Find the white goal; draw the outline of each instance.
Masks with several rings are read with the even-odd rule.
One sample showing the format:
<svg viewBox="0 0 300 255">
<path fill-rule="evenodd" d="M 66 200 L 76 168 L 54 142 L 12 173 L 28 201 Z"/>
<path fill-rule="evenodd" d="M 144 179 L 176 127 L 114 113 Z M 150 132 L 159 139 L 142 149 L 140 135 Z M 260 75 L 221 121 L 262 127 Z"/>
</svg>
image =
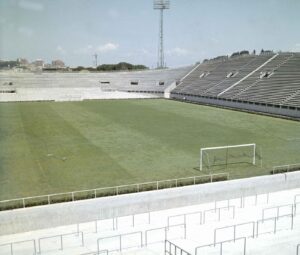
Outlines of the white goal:
<svg viewBox="0 0 300 255">
<path fill-rule="evenodd" d="M 256 144 L 246 144 L 234 145 L 214 147 L 200 148 L 200 172 L 205 167 L 209 169 L 213 166 L 222 165 L 228 166 L 226 165 L 230 164 L 247 163 L 255 165 L 256 161 Z"/>
</svg>

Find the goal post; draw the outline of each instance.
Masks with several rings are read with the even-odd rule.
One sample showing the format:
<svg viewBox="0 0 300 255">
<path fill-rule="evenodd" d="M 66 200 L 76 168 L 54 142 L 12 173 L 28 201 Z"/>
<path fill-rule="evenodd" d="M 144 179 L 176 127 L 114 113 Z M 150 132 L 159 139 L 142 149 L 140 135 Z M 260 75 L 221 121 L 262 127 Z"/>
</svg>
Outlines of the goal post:
<svg viewBox="0 0 300 255">
<path fill-rule="evenodd" d="M 200 171 L 202 171 L 204 163 L 210 167 L 212 165 L 225 165 L 237 163 L 250 163 L 255 165 L 256 161 L 256 143 L 248 144 L 232 145 L 227 146 L 209 147 L 200 149 Z"/>
</svg>

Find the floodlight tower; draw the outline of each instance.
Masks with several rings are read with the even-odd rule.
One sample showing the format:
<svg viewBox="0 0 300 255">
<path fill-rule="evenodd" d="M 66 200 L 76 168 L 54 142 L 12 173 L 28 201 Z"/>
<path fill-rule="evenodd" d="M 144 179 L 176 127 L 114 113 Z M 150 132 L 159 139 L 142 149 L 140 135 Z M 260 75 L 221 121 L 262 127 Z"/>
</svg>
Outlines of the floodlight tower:
<svg viewBox="0 0 300 255">
<path fill-rule="evenodd" d="M 157 68 L 161 68 L 160 69 L 165 67 L 164 56 L 164 40 L 163 21 L 163 14 L 164 10 L 169 9 L 170 9 L 170 0 L 154 0 L 153 5 L 154 10 L 160 10 L 160 14 L 159 31 L 159 40 L 158 59 Z"/>
<path fill-rule="evenodd" d="M 99 63 L 97 63 L 98 57 L 99 56 L 95 53 L 93 56 L 95 57 L 95 68 L 97 68 L 97 64 Z"/>
</svg>

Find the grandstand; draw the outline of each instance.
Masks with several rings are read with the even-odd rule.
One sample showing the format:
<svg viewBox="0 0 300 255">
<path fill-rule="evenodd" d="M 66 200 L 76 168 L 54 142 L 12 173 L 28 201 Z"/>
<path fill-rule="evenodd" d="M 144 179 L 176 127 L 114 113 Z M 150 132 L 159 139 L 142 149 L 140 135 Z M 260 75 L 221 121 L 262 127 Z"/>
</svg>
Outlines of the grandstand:
<svg viewBox="0 0 300 255">
<path fill-rule="evenodd" d="M 300 81 L 299 77 L 300 65 L 300 53 L 266 53 L 258 55 L 244 55 L 230 58 L 224 61 L 209 61 L 199 65 L 172 91 L 171 98 L 188 100 L 202 103 L 242 109 L 279 115 L 285 115 L 291 117 L 300 118 L 300 103 L 299 98 L 300 92 Z"/>
<path fill-rule="evenodd" d="M 170 87 L 174 87 L 176 82 L 192 68 L 190 67 L 184 67 L 173 69 L 157 70 L 126 72 L 92 73 L 34 73 L 22 72 L 18 73 L 10 72 L 0 72 L 0 93 L 0 101 L 4 102 L 7 101 L 79 101 L 87 99 L 110 99 L 143 98 L 164 97 L 164 91 Z M 14 90 L 10 93 L 4 93 L 3 88 L 9 84 L 13 84 Z"/>
</svg>

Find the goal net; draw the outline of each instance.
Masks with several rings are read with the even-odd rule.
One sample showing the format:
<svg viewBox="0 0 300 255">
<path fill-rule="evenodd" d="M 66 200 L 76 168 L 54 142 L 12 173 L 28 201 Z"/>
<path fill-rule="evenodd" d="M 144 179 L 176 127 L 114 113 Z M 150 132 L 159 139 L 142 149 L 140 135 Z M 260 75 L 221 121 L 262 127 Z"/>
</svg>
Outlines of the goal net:
<svg viewBox="0 0 300 255">
<path fill-rule="evenodd" d="M 235 145 L 215 147 L 201 148 L 200 151 L 200 170 L 201 172 L 204 168 L 209 169 L 214 166 L 219 166 L 223 165 L 226 166 L 230 164 L 246 163 L 255 165 L 256 157 L 256 144 L 243 144 L 239 145 Z"/>
</svg>

